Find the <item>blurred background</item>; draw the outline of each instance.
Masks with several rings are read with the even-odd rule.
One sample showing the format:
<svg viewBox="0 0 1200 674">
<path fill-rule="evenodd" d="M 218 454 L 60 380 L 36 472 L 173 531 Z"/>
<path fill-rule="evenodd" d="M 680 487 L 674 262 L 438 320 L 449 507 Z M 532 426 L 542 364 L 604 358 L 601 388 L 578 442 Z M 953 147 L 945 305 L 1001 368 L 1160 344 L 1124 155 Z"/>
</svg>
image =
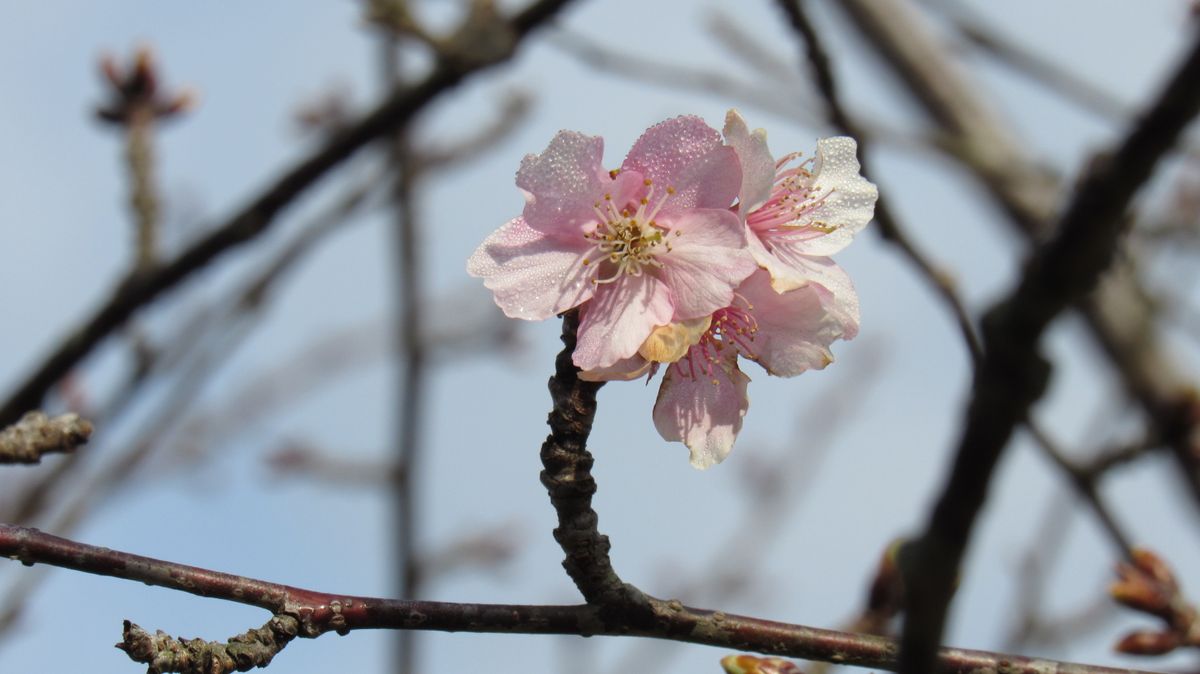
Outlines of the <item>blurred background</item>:
<svg viewBox="0 0 1200 674">
<path fill-rule="evenodd" d="M 678 114 L 698 114 L 718 129 L 731 106 L 767 132 L 772 153 L 812 152 L 817 138 L 832 135 L 797 38 L 773 2 L 579 0 L 526 40 L 514 61 L 473 77 L 423 110 L 400 139 L 372 144 L 308 191 L 266 234 L 224 256 L 138 313 L 50 392 L 46 411 L 76 410 L 96 423 L 94 439 L 74 457 L 50 456 L 38 467 L 0 466 L 0 519 L 114 549 L 330 592 L 396 596 L 408 559 L 408 587 L 419 598 L 470 602 L 577 603 L 551 532 L 556 518 L 537 476 L 560 324 L 507 321 L 464 267 L 468 254 L 524 203 L 512 180 L 519 162 L 564 128 L 605 137 L 605 164 L 614 168 L 645 127 Z M 371 20 L 367 2 L 159 3 L 12 2 L 0 7 L 0 394 L 12 391 L 137 265 L 128 129 L 96 118 L 113 94 L 99 67 L 106 53 L 122 73 L 148 48 L 166 99 L 186 91 L 191 106 L 149 130 L 161 260 L 173 259 L 383 98 L 396 79 L 418 80 L 432 61 L 427 49 Z M 854 277 L 863 310 L 860 336 L 834 346 L 837 363 L 786 381 L 752 369 L 751 407 L 733 455 L 707 472 L 691 469 L 684 446 L 661 441 L 650 418 L 657 384 L 613 383 L 601 389 L 594 433 L 596 507 L 618 573 L 650 594 L 732 612 L 822 627 L 844 626 L 860 613 L 880 555 L 892 539 L 919 531 L 948 467 L 970 382 L 970 360 L 953 317 L 922 274 L 872 226 L 836 259 Z M 878 3 L 922 28 L 913 36 L 967 84 L 1013 154 L 999 177 L 1070 187 L 1093 153 L 1119 141 L 1139 107 L 1157 91 L 1194 31 L 1191 5 L 1181 0 L 934 1 Z M 1195 658 L 1135 659 L 1112 652 L 1119 637 L 1152 621 L 1115 605 L 1105 593 L 1121 554 L 1045 449 L 1021 433 L 1007 453 L 972 546 L 945 641 L 951 645 L 1155 669 L 1196 667 Z M 905 231 L 977 317 L 1014 283 L 1029 242 L 866 34 L 848 3 L 808 2 L 849 108 L 863 128 L 868 170 Z M 1099 498 L 1129 541 L 1152 548 L 1175 567 L 1185 591 L 1200 589 L 1197 511 L 1170 455 L 1142 445 L 1147 422 L 1078 316 L 1064 314 L 1045 342 L 1055 377 L 1034 418 L 1064 454 L 1081 465 L 1114 450 L 1129 458 L 1097 481 Z M 222 640 L 267 620 L 260 610 L 97 576 L 15 564 L 0 567 L 0 672 L 139 671 L 114 644 L 124 619 L 182 636 Z M 1197 367 L 1199 182 L 1195 134 L 1139 198 L 1137 222 L 1124 256 L 1175 369 L 1185 380 Z M 414 671 L 715 672 L 724 650 L 626 639 L 419 633 L 406 645 Z M 398 671 L 396 633 L 359 632 L 291 643 L 272 663 L 272 672 Z M 466 9 L 452 0 L 412 0 L 408 6 L 431 31 L 450 30 Z M 408 537 L 396 538 L 406 503 Z"/>
</svg>

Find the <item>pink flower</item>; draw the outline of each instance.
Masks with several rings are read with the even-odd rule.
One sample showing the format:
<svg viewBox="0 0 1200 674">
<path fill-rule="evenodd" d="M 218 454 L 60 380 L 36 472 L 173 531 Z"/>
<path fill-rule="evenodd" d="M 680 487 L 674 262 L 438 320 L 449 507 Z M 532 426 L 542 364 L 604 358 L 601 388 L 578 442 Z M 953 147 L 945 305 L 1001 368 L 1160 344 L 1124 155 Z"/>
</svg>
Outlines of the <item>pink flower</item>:
<svg viewBox="0 0 1200 674">
<path fill-rule="evenodd" d="M 775 161 L 767 147 L 765 130 L 757 129 L 751 133 L 741 115 L 732 109 L 727 115 L 723 132 L 727 144 L 737 152 L 742 165 L 743 181 L 739 194 L 739 212 L 748 229 L 750 250 L 758 264 L 770 273 L 772 286 L 782 293 L 814 282 L 829 291 L 827 308 L 842 324 L 848 339 L 856 335 L 859 317 L 858 297 L 847 274 L 828 257 L 844 248 L 872 218 L 878 189 L 859 174 L 861 167 L 856 157 L 857 143 L 849 136 L 819 139 L 815 158 L 797 163 L 799 153 L 791 153 Z"/>
<path fill-rule="evenodd" d="M 665 440 L 682 442 L 690 449 L 692 466 L 703 469 L 721 462 L 731 450 L 748 408 L 747 385 L 750 379 L 738 367 L 738 356 L 757 362 L 771 375 L 791 377 L 810 369 L 822 369 L 833 360 L 829 345 L 846 334 L 838 318 L 826 310 L 825 303 L 831 300 L 828 290 L 815 283 L 779 294 L 772 286 L 769 275 L 760 269 L 740 285 L 732 303 L 701 320 L 659 327 L 643 344 L 638 353 L 607 368 L 584 372 L 581 377 L 592 380 L 632 379 L 655 370 L 660 362 L 667 365 L 653 413 L 655 426 Z"/>
<path fill-rule="evenodd" d="M 619 170 L 608 172 L 601 166 L 603 139 L 569 131 L 559 132 L 542 154 L 525 157 L 515 179 L 527 198 L 523 214 L 505 224 L 485 240 L 468 261 L 468 272 L 483 279 L 503 311 L 510 317 L 539 321 L 577 306 L 582 306 L 574 363 L 583 370 L 605 368 L 634 355 L 655 327 L 707 316 L 734 301 L 733 289 L 757 267 L 747 248 L 745 228 L 731 208 L 742 180 L 737 152 L 722 143 L 719 134 L 697 117 L 687 116 L 667 120 L 647 130 L 635 144 Z"/>
</svg>

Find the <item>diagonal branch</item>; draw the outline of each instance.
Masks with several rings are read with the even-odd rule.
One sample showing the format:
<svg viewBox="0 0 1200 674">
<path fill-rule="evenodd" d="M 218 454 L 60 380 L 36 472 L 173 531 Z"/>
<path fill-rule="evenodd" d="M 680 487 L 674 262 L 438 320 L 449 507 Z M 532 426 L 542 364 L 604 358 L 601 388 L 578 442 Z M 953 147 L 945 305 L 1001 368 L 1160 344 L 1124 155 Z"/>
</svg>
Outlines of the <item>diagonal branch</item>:
<svg viewBox="0 0 1200 674">
<path fill-rule="evenodd" d="M 552 16 L 571 0 L 539 0 L 508 21 L 490 23 L 485 31 L 504 36 L 490 40 L 480 39 L 480 26 L 464 26 L 462 37 L 421 82 L 396 89 L 383 103 L 356 123 L 334 135 L 322 148 L 292 168 L 242 210 L 166 265 L 126 277 L 104 305 L 67 335 L 57 348 L 0 406 L 0 427 L 11 425 L 26 411 L 39 407 L 46 392 L 106 337 L 126 322 L 134 313 L 223 254 L 258 237 L 271 227 L 278 215 L 329 172 L 364 147 L 407 123 L 419 110 L 475 72 L 508 60 L 523 37 Z M 507 48 L 495 48 L 498 41 Z M 472 52 L 468 45 L 480 45 Z"/>
<path fill-rule="evenodd" d="M 944 132 L 955 135 L 959 159 L 973 172 L 1029 242 L 1043 241 L 1053 222 L 1054 205 L 1062 188 L 1056 179 L 1019 151 L 1020 146 L 977 92 L 973 84 L 907 3 L 900 0 L 848 0 L 839 4 L 883 58 L 882 62 L 910 85 L 909 92 L 933 119 L 940 121 Z M 1132 395 L 1157 427 L 1162 444 L 1171 448 L 1189 484 L 1193 501 L 1200 507 L 1200 462 L 1188 439 L 1199 423 L 1193 387 L 1157 328 L 1154 307 L 1145 301 L 1146 293 L 1127 264 L 1118 264 L 1078 307 L 1092 333 Z"/>
<path fill-rule="evenodd" d="M 600 618 L 601 608 L 593 605 L 501 605 L 399 600 L 323 593 L 164 561 L 67 540 L 32 529 L 0 524 L 0 555 L 28 565 L 40 563 L 172 589 L 195 595 L 260 607 L 277 616 L 262 628 L 278 632 L 277 638 L 314 638 L 332 630 L 341 634 L 363 629 L 408 629 L 480 633 L 639 636 L 856 666 L 896 670 L 896 643 L 890 639 L 776 622 L 684 606 L 676 601 L 650 600 L 654 622 L 644 626 L 606 623 Z M 955 674 L 1002 671 L 1012 674 L 1034 674 L 1051 671 L 1061 674 L 1147 674 L 1151 673 L 960 649 L 942 649 L 939 654 L 940 671 Z M 125 632 L 143 646 L 150 635 L 130 625 Z M 138 661 L 154 657 L 154 653 L 138 648 Z M 164 648 L 176 648 L 176 640 L 161 639 Z"/>
<path fill-rule="evenodd" d="M 1070 305 L 1082 300 L 1112 261 L 1128 219 L 1126 211 L 1134 195 L 1200 109 L 1200 36 L 1153 106 L 1143 116 L 1113 154 L 1096 160 L 1061 218 L 1055 236 L 1033 254 L 1016 289 L 987 315 L 983 328 L 985 358 L 977 372 L 953 468 L 922 536 L 913 544 L 906 579 L 908 602 L 902 641 L 901 672 L 915 674 L 932 670 L 958 570 L 975 520 L 985 500 L 993 471 L 1016 426 L 1025 419 L 1033 403 L 1042 395 L 1049 367 L 1038 353 L 1038 343 L 1049 322 Z"/>
<path fill-rule="evenodd" d="M 906 259 L 916 267 L 918 274 L 931 286 L 955 319 L 973 363 L 977 368 L 981 357 L 981 347 L 971 318 L 951 282 L 911 241 L 888 206 L 888 202 L 881 198 L 876 201 L 875 218 L 883 239 L 897 247 Z M 842 104 L 827 54 L 817 32 L 809 20 L 803 6 L 804 0 L 779 0 L 778 4 L 788 18 L 792 27 L 804 42 L 806 56 L 816 81 L 816 87 L 824 100 L 829 121 L 839 132 L 858 139 L 861 154 L 865 155 L 866 143 L 859 126 Z M 864 156 L 862 160 L 864 177 L 869 177 Z"/>
</svg>

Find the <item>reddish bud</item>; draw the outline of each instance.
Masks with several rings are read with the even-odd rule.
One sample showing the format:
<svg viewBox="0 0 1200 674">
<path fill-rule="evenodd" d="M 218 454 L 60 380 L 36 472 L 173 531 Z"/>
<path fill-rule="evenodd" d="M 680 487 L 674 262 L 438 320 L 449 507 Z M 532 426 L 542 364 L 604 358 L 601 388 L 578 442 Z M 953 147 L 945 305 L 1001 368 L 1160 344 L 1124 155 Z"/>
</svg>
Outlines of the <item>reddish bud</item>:
<svg viewBox="0 0 1200 674">
<path fill-rule="evenodd" d="M 895 539 L 885 550 L 880 560 L 870 588 L 866 610 L 876 613 L 892 616 L 899 612 L 903 602 L 904 584 L 899 562 L 900 551 L 906 539 Z"/>
<path fill-rule="evenodd" d="M 1177 582 L 1171 569 L 1161 558 L 1151 551 L 1145 548 L 1134 548 L 1132 552 L 1133 564 L 1140 570 L 1173 590 L 1178 588 Z"/>
<path fill-rule="evenodd" d="M 100 119 L 117 125 L 132 126 L 153 120 L 172 117 L 193 107 L 195 97 L 190 91 L 183 91 L 173 95 L 164 94 L 160 89 L 158 67 L 152 50 L 148 47 L 141 47 L 134 53 L 133 62 L 123 69 L 112 55 L 104 54 L 100 57 L 100 69 L 109 87 L 108 101 L 97 108 L 97 115 Z"/>
<path fill-rule="evenodd" d="M 1115 647 L 1116 652 L 1134 655 L 1160 655 L 1171 652 L 1179 645 L 1179 639 L 1177 635 L 1167 632 L 1138 631 L 1129 634 L 1122 638 Z"/>
</svg>

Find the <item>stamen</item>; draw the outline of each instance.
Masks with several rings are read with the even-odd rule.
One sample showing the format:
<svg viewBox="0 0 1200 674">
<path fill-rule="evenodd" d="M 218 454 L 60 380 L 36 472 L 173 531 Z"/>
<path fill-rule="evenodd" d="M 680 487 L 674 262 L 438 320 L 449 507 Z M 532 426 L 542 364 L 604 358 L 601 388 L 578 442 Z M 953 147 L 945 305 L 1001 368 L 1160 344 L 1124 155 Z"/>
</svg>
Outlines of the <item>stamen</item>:
<svg viewBox="0 0 1200 674">
<path fill-rule="evenodd" d="M 597 220 L 591 231 L 584 234 L 585 238 L 594 243 L 594 248 L 589 251 L 583 262 L 585 266 L 590 265 L 592 253 L 606 262 L 605 268 L 592 279 L 593 284 L 605 284 L 614 282 L 625 276 L 639 277 L 650 268 L 662 268 L 665 264 L 655 257 L 663 251 L 671 252 L 672 247 L 664 237 L 664 229 L 654 219 L 666 199 L 655 200 L 652 181 L 646 179 L 643 184 L 649 188 L 644 196 L 637 201 L 636 211 L 631 210 L 631 205 L 619 206 L 615 203 L 611 194 L 605 194 L 603 204 L 597 202 L 592 207 Z M 678 237 L 682 232 L 674 231 Z"/>
</svg>

